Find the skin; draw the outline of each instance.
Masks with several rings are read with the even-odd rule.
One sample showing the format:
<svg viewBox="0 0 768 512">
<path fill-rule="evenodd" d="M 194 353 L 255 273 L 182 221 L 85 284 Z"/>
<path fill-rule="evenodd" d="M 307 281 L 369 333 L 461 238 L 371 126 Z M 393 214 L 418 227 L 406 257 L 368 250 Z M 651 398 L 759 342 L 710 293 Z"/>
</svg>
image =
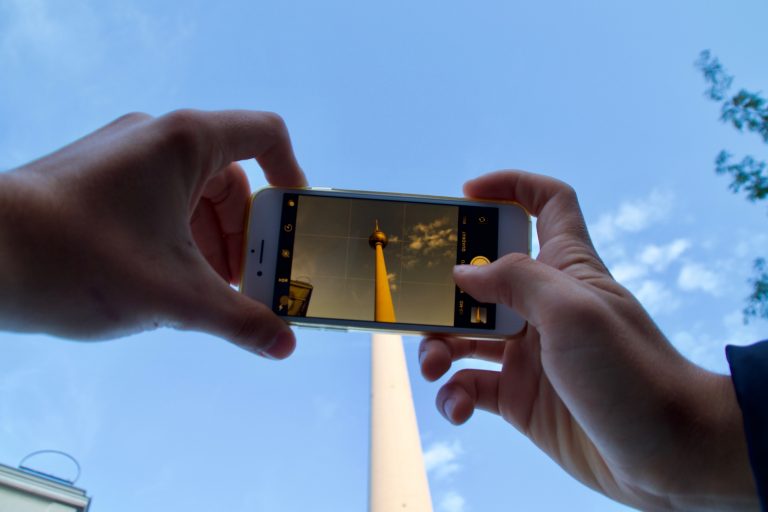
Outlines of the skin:
<svg viewBox="0 0 768 512">
<path fill-rule="evenodd" d="M 499 415 L 515 427 L 579 481 L 615 500 L 645 510 L 694 510 L 759 509 L 759 504 L 749 466 L 741 415 L 730 378 L 697 367 L 678 353 L 633 296 L 612 277 L 592 246 L 574 189 L 552 178 L 516 171 L 492 173 L 466 183 L 465 194 L 471 197 L 517 201 L 536 217 L 541 249 L 536 261 L 523 254 L 510 254 L 485 267 L 457 266 L 454 272 L 456 284 L 478 300 L 509 305 L 528 321 L 525 330 L 503 342 L 430 337 L 422 341 L 419 354 L 423 376 L 434 381 L 448 372 L 454 360 L 476 358 L 501 363 L 500 371 L 468 369 L 458 371 L 440 388 L 436 399 L 438 410 L 453 424 L 465 423 L 477 408 Z"/>
<path fill-rule="evenodd" d="M 526 330 L 502 343 L 439 337 L 426 338 L 419 349 L 423 375 L 433 381 L 448 372 L 453 361 L 471 356 L 501 363 L 500 371 L 462 370 L 454 374 L 437 395 L 438 408 L 452 423 L 464 423 L 477 407 L 502 416 L 581 482 L 619 501 L 646 510 L 758 509 L 758 502 L 748 463 L 741 416 L 730 379 L 696 367 L 675 350 L 632 295 L 613 280 L 591 244 L 574 190 L 555 179 L 519 172 L 497 172 L 466 183 L 465 193 L 472 197 L 518 201 L 538 218 L 539 256 L 508 255 L 485 267 L 457 267 L 454 276 L 457 284 L 480 301 L 506 303 L 528 320 Z M 184 110 L 156 118 L 143 114 L 129 114 L 58 151 L 0 176 L 0 329 L 48 334 L 77 339 L 107 339 L 162 326 L 209 332 L 266 357 L 283 359 L 296 348 L 290 328 L 267 307 L 240 294 L 229 285 L 240 280 L 244 225 L 250 190 L 239 160 L 256 158 L 271 185 L 304 186 L 307 182 L 295 159 L 284 123 L 276 114 L 245 111 L 205 112 Z"/>
<path fill-rule="evenodd" d="M 182 110 L 155 119 L 145 114 L 129 114 L 50 155 L 0 176 L 0 329 L 44 333 L 75 339 L 107 339 L 162 326 L 209 332 L 246 349 L 279 360 L 293 352 L 296 340 L 288 326 L 265 306 L 246 297 L 229 286 L 240 279 L 244 222 L 251 192 L 245 175 L 236 161 L 255 157 L 271 184 L 281 186 L 306 186 L 306 179 L 295 158 L 284 122 L 277 114 L 245 111 L 206 112 Z"/>
</svg>

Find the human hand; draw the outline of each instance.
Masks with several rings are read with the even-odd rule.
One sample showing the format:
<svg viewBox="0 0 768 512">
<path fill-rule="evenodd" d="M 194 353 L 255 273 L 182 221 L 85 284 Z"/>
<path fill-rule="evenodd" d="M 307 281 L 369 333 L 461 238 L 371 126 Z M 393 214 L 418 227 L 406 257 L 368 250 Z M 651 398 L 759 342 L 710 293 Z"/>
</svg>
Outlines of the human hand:
<svg viewBox="0 0 768 512">
<path fill-rule="evenodd" d="M 77 339 L 106 339 L 161 326 L 204 331 L 223 337 L 246 349 L 275 358 L 288 357 L 296 345 L 290 328 L 266 307 L 237 292 L 229 284 L 240 280 L 244 223 L 251 192 L 244 171 L 235 161 L 256 157 L 271 184 L 281 186 L 305 186 L 307 181 L 296 161 L 282 118 L 270 113 L 243 111 L 208 112 L 181 110 L 155 119 L 145 114 L 129 114 L 50 155 L 0 176 L 0 327 L 12 330 L 41 332 Z"/>
<path fill-rule="evenodd" d="M 454 424 L 464 423 L 477 408 L 501 415 L 578 480 L 616 500 L 645 510 L 728 508 L 758 508 L 757 495 L 749 468 L 741 414 L 730 379 L 701 369 L 683 358 L 662 334 L 637 300 L 612 278 L 593 247 L 573 188 L 551 178 L 520 172 L 496 172 L 466 183 L 466 196 L 517 201 L 536 217 L 540 251 L 536 261 L 523 254 L 510 254 L 487 266 L 458 266 L 453 275 L 458 286 L 480 301 L 506 304 L 528 320 L 524 331 L 504 342 L 470 340 L 445 337 L 428 337 L 420 345 L 421 371 L 428 380 L 436 380 L 448 371 L 453 360 L 475 358 L 501 363 L 500 371 L 466 369 L 458 371 L 441 387 L 436 400 L 439 411 Z"/>
</svg>

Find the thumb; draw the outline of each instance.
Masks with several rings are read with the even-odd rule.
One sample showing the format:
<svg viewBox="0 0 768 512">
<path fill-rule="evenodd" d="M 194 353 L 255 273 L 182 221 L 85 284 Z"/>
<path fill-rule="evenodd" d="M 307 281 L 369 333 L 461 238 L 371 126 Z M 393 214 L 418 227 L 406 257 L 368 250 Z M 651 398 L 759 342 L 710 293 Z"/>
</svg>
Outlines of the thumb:
<svg viewBox="0 0 768 512">
<path fill-rule="evenodd" d="M 235 290 L 215 275 L 215 284 L 206 288 L 204 293 L 200 294 L 188 310 L 182 313 L 185 319 L 182 323 L 184 328 L 206 332 L 223 338 L 247 350 L 272 359 L 284 359 L 294 351 L 296 344 L 295 337 L 289 326 L 265 305 L 250 298 Z"/>
<path fill-rule="evenodd" d="M 477 266 L 473 265 L 455 265 L 453 275 L 457 286 L 479 301 L 489 303 L 501 303 L 513 309 L 535 327 L 540 327 L 543 315 L 548 311 L 555 309 L 565 301 L 574 287 L 573 278 L 556 269 L 520 253 L 510 253 L 488 265 Z"/>
</svg>

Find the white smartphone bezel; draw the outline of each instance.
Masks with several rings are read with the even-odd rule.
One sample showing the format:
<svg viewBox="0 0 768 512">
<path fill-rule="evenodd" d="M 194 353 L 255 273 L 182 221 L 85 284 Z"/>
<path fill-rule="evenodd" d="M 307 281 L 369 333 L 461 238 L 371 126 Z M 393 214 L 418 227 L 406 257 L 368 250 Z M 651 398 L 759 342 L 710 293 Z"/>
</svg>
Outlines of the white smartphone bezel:
<svg viewBox="0 0 768 512">
<path fill-rule="evenodd" d="M 240 291 L 272 308 L 281 224 L 283 193 L 292 193 L 321 196 L 452 205 L 485 206 L 493 205 L 499 208 L 499 235 L 498 246 L 498 257 L 514 252 L 531 253 L 531 218 L 528 212 L 517 203 L 403 194 L 355 191 L 316 187 L 304 188 L 283 188 L 267 187 L 257 191 L 252 195 L 248 215 Z M 395 323 L 385 323 L 368 321 L 288 316 L 283 317 L 290 325 L 336 330 L 354 330 L 416 334 L 442 333 L 474 338 L 486 338 L 497 339 L 516 334 L 523 329 L 525 322 L 518 314 L 503 304 L 496 304 L 496 329 L 475 329 L 464 327 Z"/>
</svg>

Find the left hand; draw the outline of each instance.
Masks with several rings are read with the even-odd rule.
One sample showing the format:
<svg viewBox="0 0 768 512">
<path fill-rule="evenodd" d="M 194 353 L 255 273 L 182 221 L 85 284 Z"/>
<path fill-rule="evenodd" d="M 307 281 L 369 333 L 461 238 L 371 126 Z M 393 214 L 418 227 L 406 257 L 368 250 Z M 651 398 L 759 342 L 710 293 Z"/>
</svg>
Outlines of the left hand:
<svg viewBox="0 0 768 512">
<path fill-rule="evenodd" d="M 162 326 L 204 331 L 223 337 L 246 349 L 275 358 L 288 357 L 296 345 L 291 329 L 266 306 L 248 298 L 229 286 L 240 279 L 245 219 L 250 195 L 247 179 L 237 160 L 256 157 L 271 185 L 306 186 L 305 176 L 296 161 L 283 119 L 272 113 L 245 111 L 204 112 L 184 110 L 153 118 L 145 114 L 129 114 L 50 155 L 0 176 L 0 328 L 22 331 L 37 331 L 70 338 L 104 339 Z"/>
</svg>

